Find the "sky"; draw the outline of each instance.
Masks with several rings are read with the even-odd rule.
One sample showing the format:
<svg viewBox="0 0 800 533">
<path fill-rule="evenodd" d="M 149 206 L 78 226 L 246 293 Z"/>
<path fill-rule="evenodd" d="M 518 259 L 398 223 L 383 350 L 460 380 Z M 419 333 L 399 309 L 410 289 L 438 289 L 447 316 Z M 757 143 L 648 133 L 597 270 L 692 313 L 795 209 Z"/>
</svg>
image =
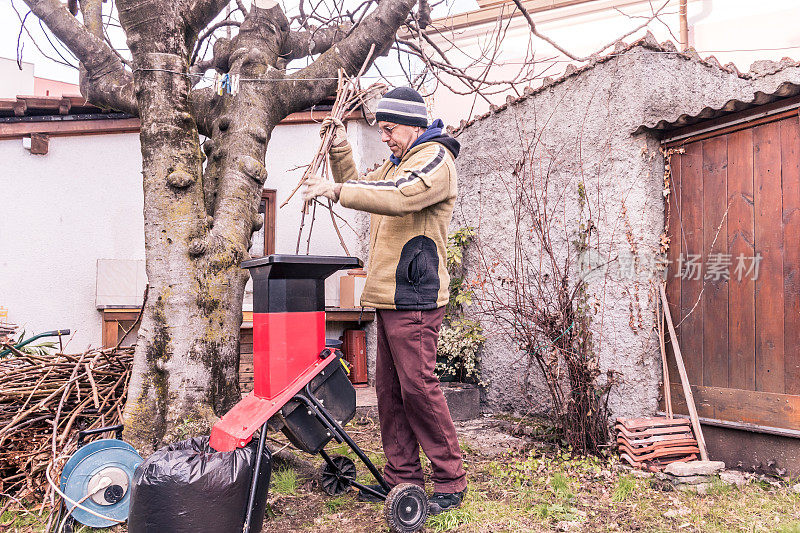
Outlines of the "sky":
<svg viewBox="0 0 800 533">
<path fill-rule="evenodd" d="M 24 31 L 22 35 L 22 60 L 34 64 L 35 76 L 73 83 L 78 83 L 78 74 L 76 69 L 60 65 L 44 56 L 37 48 L 37 43 L 49 55 L 58 57 L 44 36 L 39 21 L 32 13 L 26 20 L 26 27 L 35 38 L 36 44 Z M 0 57 L 15 59 L 17 55 L 17 44 L 21 26 L 19 16 L 25 17 L 28 10 L 26 4 L 21 0 L 0 0 Z M 433 15 L 437 17 L 478 9 L 476 0 L 448 0 L 435 8 Z M 290 6 L 289 11 L 298 3 L 294 0 L 283 0 Z M 244 0 L 245 5 L 249 6 L 251 0 Z M 69 57 L 65 51 L 59 46 L 65 56 Z M 108 5 L 104 2 L 104 11 Z M 19 13 L 15 12 L 14 6 Z"/>
</svg>

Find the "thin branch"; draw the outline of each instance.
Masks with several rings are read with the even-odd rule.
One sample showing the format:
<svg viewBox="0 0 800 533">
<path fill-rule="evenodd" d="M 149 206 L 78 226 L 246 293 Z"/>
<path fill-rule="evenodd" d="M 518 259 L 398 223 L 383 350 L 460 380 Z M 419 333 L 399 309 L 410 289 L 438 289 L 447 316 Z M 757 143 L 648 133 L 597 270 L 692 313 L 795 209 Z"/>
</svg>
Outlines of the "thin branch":
<svg viewBox="0 0 800 533">
<path fill-rule="evenodd" d="M 588 56 L 579 56 L 570 52 L 560 45 L 555 41 L 538 31 L 535 23 L 526 9 L 520 0 L 513 0 L 515 4 L 527 22 L 533 35 L 546 42 L 563 54 L 571 59 L 581 62 L 587 61 L 609 48 L 620 42 L 629 36 L 648 26 L 652 21 L 658 18 L 661 13 L 667 6 L 671 0 L 666 0 L 662 6 L 653 12 L 652 16 L 648 17 L 644 22 L 632 30 L 596 50 L 594 53 Z"/>
<path fill-rule="evenodd" d="M 218 29 L 222 27 L 228 27 L 232 26 L 239 27 L 241 26 L 241 22 L 226 19 L 218 22 L 209 27 L 199 36 L 193 53 L 190 61 L 190 65 L 194 65 L 197 60 L 201 48 L 206 40 Z"/>
<path fill-rule="evenodd" d="M 79 60 L 87 70 L 87 82 L 81 87 L 86 90 L 85 96 L 93 103 L 102 107 L 107 107 L 134 114 L 138 114 L 133 88 L 133 77 L 107 43 L 100 37 L 94 35 L 69 13 L 59 0 L 25 0 L 26 4 L 49 29 Z"/>
</svg>

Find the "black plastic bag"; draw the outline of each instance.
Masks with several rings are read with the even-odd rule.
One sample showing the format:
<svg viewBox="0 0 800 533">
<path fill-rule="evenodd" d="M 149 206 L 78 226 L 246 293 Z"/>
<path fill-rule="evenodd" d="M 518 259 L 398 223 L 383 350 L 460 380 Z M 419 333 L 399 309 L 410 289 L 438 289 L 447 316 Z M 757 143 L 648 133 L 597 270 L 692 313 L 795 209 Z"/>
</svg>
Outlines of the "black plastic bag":
<svg viewBox="0 0 800 533">
<path fill-rule="evenodd" d="M 209 438 L 205 436 L 174 443 L 157 450 L 136 469 L 133 479 L 128 526 L 128 533 L 235 533 L 242 532 L 256 456 L 257 438 L 247 446 L 230 452 L 217 452 L 208 446 Z M 263 525 L 271 465 L 265 452 L 262 459 L 250 532 L 259 533 Z"/>
</svg>

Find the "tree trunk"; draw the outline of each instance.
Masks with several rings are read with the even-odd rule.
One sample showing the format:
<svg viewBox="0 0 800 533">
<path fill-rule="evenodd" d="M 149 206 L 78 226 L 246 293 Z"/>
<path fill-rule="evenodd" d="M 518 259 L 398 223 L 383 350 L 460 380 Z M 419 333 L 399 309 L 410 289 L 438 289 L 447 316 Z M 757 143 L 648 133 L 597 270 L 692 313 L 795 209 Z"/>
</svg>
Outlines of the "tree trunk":
<svg viewBox="0 0 800 533">
<path fill-rule="evenodd" d="M 157 52 L 138 55 L 135 80 L 142 124 L 140 136 L 143 159 L 146 266 L 149 290 L 139 334 L 125 412 L 126 439 L 141 451 L 148 453 L 163 443 L 206 430 L 214 419 L 213 410 L 226 410 L 239 396 L 237 373 L 237 344 L 245 277 L 231 268 L 211 268 L 206 240 L 208 221 L 203 205 L 202 166 L 198 132 L 188 106 L 189 81 L 185 56 Z"/>
<path fill-rule="evenodd" d="M 198 73 L 210 68 L 242 76 L 239 96 L 217 95 L 209 88 L 191 88 L 189 56 L 201 33 L 228 4 L 230 0 L 117 0 L 116 5 L 132 59 L 131 70 L 103 38 L 101 1 L 81 0 L 82 25 L 59 0 L 24 0 L 31 10 L 81 62 L 81 91 L 92 104 L 140 116 L 143 168 L 146 265 L 149 289 L 137 343 L 124 416 L 125 438 L 146 455 L 165 442 L 208 432 L 212 422 L 238 401 L 238 340 L 242 317 L 241 307 L 247 275 L 239 266 L 247 258 L 253 231 L 261 226 L 256 213 L 260 192 L 267 174 L 264 164 L 266 147 L 273 128 L 290 113 L 312 106 L 335 91 L 339 68 L 354 75 L 376 50 L 385 54 L 416 0 L 382 0 L 357 24 L 301 27 L 294 32 L 276 0 L 253 0 L 235 38 L 215 41 L 213 61 L 203 60 L 193 65 Z M 312 63 L 286 77 L 288 61 L 318 55 Z M 208 139 L 202 147 L 208 157 L 204 170 L 199 133 Z"/>
<path fill-rule="evenodd" d="M 224 95 L 213 100 L 209 135 L 203 148 L 209 157 L 203 173 L 198 131 L 189 105 L 190 84 L 186 56 L 179 54 L 139 54 L 135 81 L 142 122 L 141 139 L 144 175 L 146 264 L 149 291 L 138 339 L 125 413 L 126 439 L 146 454 L 161 445 L 190 435 L 207 434 L 213 422 L 240 399 L 238 380 L 238 341 L 242 318 L 242 299 L 248 275 L 239 265 L 248 255 L 252 233 L 258 226 L 257 208 L 260 190 L 267 174 L 263 163 L 270 131 L 282 116 L 263 87 L 253 83 L 243 84 L 237 97 Z M 269 65 L 277 61 L 284 16 L 279 9 L 265 10 L 254 7 L 229 49 L 246 51 L 229 57 L 229 71 L 254 80 L 269 73 Z"/>
</svg>

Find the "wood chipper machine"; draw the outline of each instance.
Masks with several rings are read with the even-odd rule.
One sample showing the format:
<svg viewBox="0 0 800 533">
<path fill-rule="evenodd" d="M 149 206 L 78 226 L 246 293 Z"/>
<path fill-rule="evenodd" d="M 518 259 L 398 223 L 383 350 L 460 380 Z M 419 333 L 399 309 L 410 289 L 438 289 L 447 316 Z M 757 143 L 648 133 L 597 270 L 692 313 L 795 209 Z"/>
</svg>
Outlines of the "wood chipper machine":
<svg viewBox="0 0 800 533">
<path fill-rule="evenodd" d="M 428 513 L 427 498 L 422 488 L 412 484 L 400 484 L 391 489 L 379 471 L 343 428 L 355 414 L 355 390 L 349 381 L 341 351 L 325 347 L 325 279 L 338 270 L 361 267 L 361 261 L 354 257 L 294 255 L 271 255 L 243 262 L 242 267 L 249 269 L 253 283 L 253 355 L 254 389 L 216 423 L 210 435 L 210 446 L 216 451 L 230 451 L 248 444 L 258 429 L 260 434 L 243 531 L 249 533 L 263 456 L 270 458 L 265 439 L 269 428 L 281 430 L 296 447 L 310 454 L 319 454 L 325 462 L 319 479 L 323 490 L 330 495 L 341 494 L 354 487 L 385 501 L 384 515 L 391 529 L 402 533 L 418 531 L 424 526 Z M 348 445 L 388 495 L 357 482 L 355 463 L 346 456 L 331 456 L 323 449 L 332 439 Z"/>
</svg>

